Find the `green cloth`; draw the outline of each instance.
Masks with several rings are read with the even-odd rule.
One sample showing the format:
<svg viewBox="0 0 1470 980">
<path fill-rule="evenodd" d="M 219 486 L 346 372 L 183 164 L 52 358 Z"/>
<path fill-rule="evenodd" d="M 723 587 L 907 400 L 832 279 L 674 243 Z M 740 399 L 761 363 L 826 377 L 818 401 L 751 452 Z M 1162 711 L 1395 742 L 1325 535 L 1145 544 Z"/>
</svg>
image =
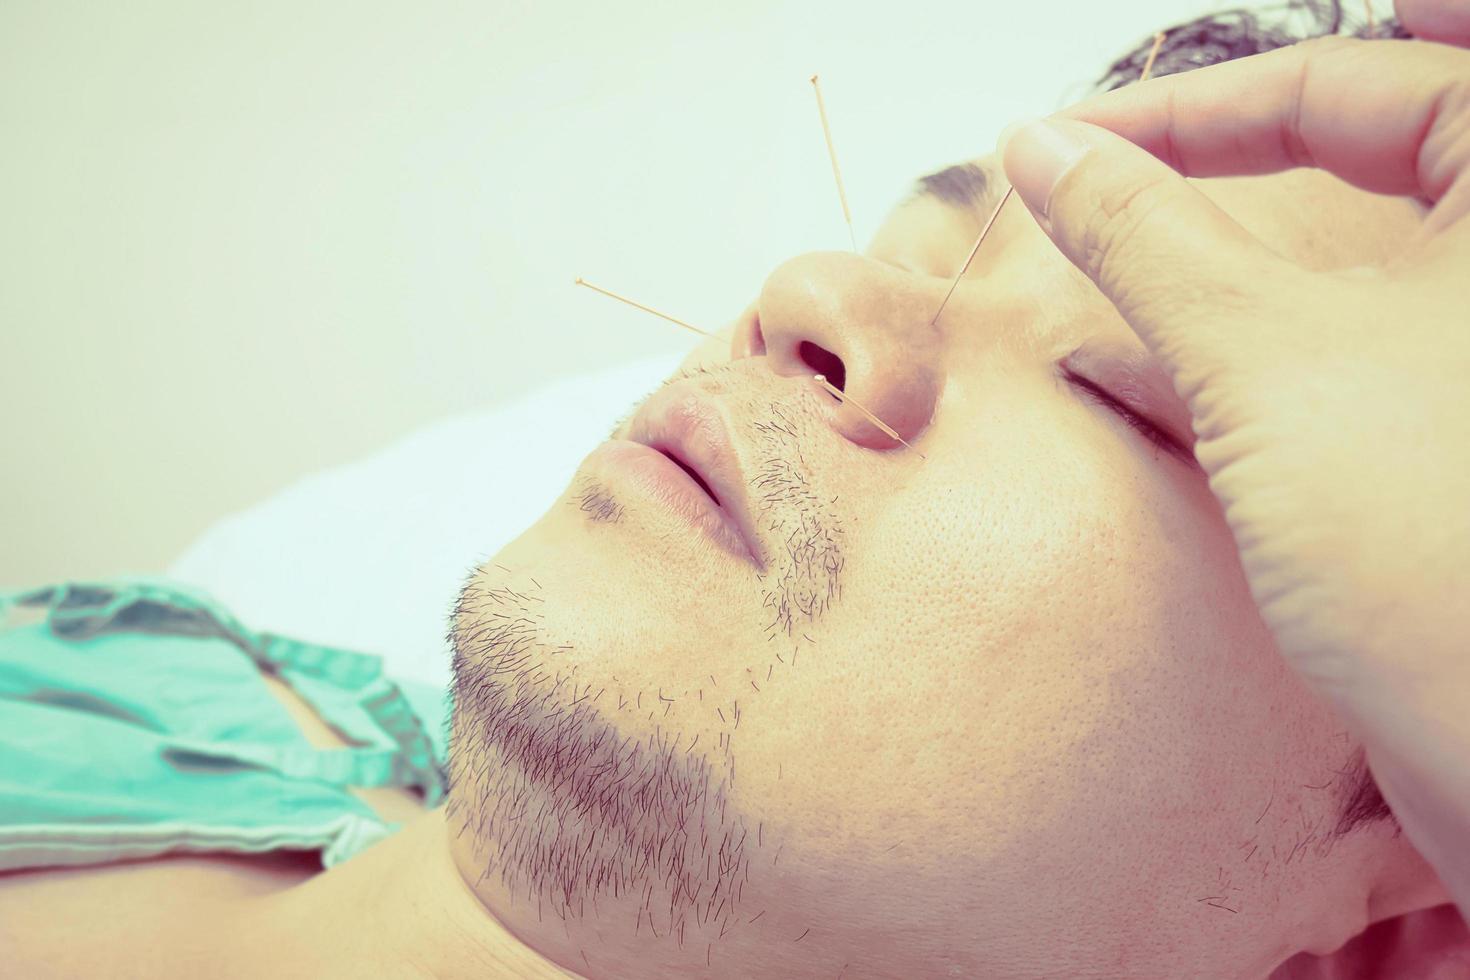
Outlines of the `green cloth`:
<svg viewBox="0 0 1470 980">
<path fill-rule="evenodd" d="M 418 787 L 431 808 L 444 799 L 447 692 L 386 677 L 379 657 L 248 630 L 212 599 L 178 584 L 141 578 L 103 583 L 75 583 L 0 596 L 0 870 L 99 863 L 180 853 L 258 853 L 281 849 L 319 850 L 325 868 L 337 864 L 396 830 L 350 792 L 347 787 Z M 361 748 L 315 749 L 262 681 L 262 670 L 282 678 L 332 727 Z M 45 613 L 43 621 L 4 629 L 8 614 L 28 606 Z"/>
</svg>

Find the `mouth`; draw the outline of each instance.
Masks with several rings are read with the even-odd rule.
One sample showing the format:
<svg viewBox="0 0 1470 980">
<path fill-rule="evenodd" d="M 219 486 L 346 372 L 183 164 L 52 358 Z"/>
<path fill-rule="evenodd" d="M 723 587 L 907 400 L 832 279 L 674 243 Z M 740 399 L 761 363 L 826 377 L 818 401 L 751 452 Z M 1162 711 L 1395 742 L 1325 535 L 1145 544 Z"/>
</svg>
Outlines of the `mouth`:
<svg viewBox="0 0 1470 980">
<path fill-rule="evenodd" d="M 743 467 L 729 435 L 729 429 L 718 401 L 691 382 L 669 385 L 652 395 L 628 423 L 624 439 L 616 439 L 602 446 L 601 455 L 625 475 L 632 475 L 634 485 L 723 548 L 763 569 L 762 551 L 754 527 Z"/>
<path fill-rule="evenodd" d="M 695 482 L 697 486 L 707 494 L 716 506 L 720 506 L 719 498 L 699 472 L 684 461 L 673 452 L 666 448 L 651 446 L 668 458 Z"/>
</svg>

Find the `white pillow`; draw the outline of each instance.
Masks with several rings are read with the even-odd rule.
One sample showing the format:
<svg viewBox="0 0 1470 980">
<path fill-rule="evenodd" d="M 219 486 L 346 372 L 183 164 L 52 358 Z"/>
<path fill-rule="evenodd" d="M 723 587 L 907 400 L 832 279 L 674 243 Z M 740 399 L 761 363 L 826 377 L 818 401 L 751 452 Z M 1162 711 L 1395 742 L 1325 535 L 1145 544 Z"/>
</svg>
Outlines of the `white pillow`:
<svg viewBox="0 0 1470 980">
<path fill-rule="evenodd" d="M 310 475 L 249 509 L 218 522 L 201 535 L 168 570 L 169 576 L 211 592 L 249 627 L 381 655 L 391 676 L 443 687 L 450 677 L 446 637 L 449 612 L 468 572 L 534 522 L 567 485 L 581 459 L 608 435 L 613 423 L 676 368 L 681 358 L 666 355 L 564 380 L 507 405 L 434 423 L 359 461 Z"/>
</svg>

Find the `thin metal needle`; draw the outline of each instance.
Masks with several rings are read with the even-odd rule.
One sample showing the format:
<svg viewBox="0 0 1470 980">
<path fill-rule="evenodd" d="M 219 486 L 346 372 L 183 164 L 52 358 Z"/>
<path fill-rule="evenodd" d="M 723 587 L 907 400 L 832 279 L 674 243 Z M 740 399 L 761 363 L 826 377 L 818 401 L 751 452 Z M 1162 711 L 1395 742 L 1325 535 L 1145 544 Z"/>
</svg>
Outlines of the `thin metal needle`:
<svg viewBox="0 0 1470 980">
<path fill-rule="evenodd" d="M 716 337 L 712 333 L 652 308 L 636 302 L 623 296 L 590 283 L 579 277 L 574 280 L 574 285 L 580 285 L 674 323 L 689 330 L 706 337 Z"/>
<path fill-rule="evenodd" d="M 1162 44 L 1165 39 L 1165 32 L 1160 31 L 1155 34 L 1153 44 L 1139 79 L 1140 82 L 1148 80 L 1150 77 L 1158 54 Z"/>
<path fill-rule="evenodd" d="M 837 157 L 832 138 L 818 77 L 815 73 L 810 79 L 815 91 L 817 104 L 841 205 L 849 232 L 852 248 L 855 254 L 858 250 L 851 214 L 846 197 Z"/>
<path fill-rule="evenodd" d="M 934 316 L 931 320 L 931 326 L 935 325 L 949 299 L 971 264 L 978 250 L 1014 189 L 1009 186 L 982 229 L 959 272 L 956 276 Z M 1139 80 L 1146 81 L 1150 76 L 1162 44 L 1166 37 L 1165 32 L 1157 32 Z"/>
<path fill-rule="evenodd" d="M 978 250 L 1000 213 L 1002 209 L 1013 193 L 1014 187 L 1009 186 L 979 234 L 973 246 L 931 321 L 931 326 L 935 325 L 945 306 L 969 267 Z"/>
<path fill-rule="evenodd" d="M 822 374 L 816 374 L 811 378 L 830 394 L 842 401 L 850 404 L 856 408 L 876 426 L 889 436 L 917 454 L 924 459 L 928 458 L 905 440 L 894 430 L 861 404 L 841 390 L 830 384 Z"/>
</svg>

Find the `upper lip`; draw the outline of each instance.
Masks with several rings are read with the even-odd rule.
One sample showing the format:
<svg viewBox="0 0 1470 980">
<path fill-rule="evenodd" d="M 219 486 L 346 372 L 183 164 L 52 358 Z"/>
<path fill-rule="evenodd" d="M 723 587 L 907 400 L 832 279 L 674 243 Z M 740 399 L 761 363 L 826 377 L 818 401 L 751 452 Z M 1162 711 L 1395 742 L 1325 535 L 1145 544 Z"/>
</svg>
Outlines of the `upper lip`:
<svg viewBox="0 0 1470 980">
<path fill-rule="evenodd" d="M 693 384 L 682 382 L 668 385 L 650 397 L 630 420 L 627 438 L 664 453 L 697 475 L 711 490 L 717 504 L 733 522 L 758 566 L 764 566 L 761 548 L 755 530 L 744 471 L 731 439 L 723 411 L 713 397 Z"/>
</svg>

